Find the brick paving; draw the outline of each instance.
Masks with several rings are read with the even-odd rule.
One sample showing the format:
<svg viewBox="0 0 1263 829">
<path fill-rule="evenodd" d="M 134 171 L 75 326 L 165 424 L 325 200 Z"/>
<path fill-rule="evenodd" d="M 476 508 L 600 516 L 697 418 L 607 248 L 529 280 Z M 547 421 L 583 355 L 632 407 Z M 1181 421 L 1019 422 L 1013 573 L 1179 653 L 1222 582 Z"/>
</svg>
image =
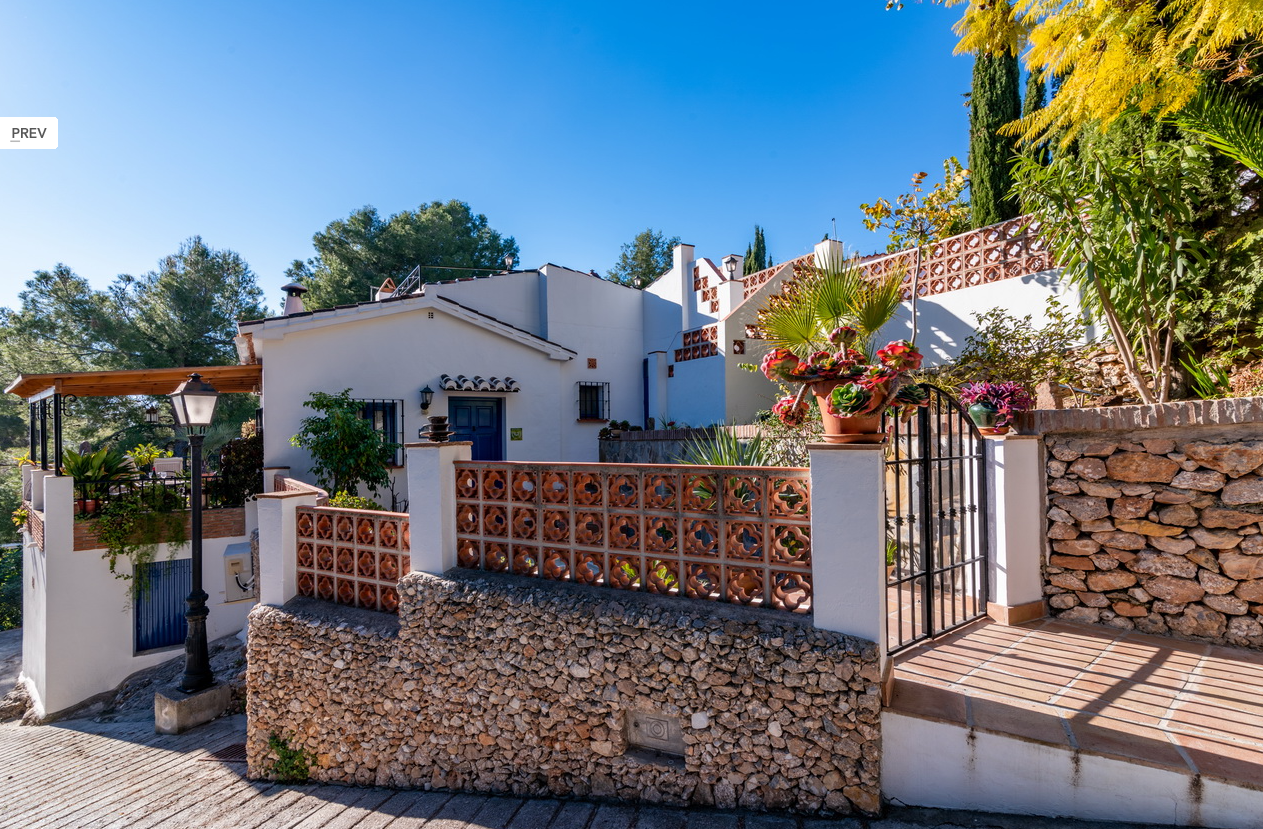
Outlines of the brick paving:
<svg viewBox="0 0 1263 829">
<path fill-rule="evenodd" d="M 245 718 L 227 717 L 179 736 L 154 735 L 152 718 L 133 717 L 125 721 L 76 720 L 45 726 L 20 726 L 13 722 L 0 724 L 0 827 L 96 829 L 467 829 L 870 829 L 959 829 L 990 827 L 1001 829 L 1046 829 L 1076 826 L 1086 829 L 1121 829 L 1122 825 L 898 808 L 884 820 L 815 820 L 773 815 L 476 795 L 316 785 L 290 786 L 244 779 L 244 763 L 215 760 L 212 753 L 244 742 Z"/>
<path fill-rule="evenodd" d="M 1050 620 L 1010 627 L 983 621 L 897 656 L 892 709 L 1088 752 L 1164 767 L 1185 775 L 1202 775 L 1256 787 L 1263 785 L 1263 661 L 1261 652 Z"/>
</svg>

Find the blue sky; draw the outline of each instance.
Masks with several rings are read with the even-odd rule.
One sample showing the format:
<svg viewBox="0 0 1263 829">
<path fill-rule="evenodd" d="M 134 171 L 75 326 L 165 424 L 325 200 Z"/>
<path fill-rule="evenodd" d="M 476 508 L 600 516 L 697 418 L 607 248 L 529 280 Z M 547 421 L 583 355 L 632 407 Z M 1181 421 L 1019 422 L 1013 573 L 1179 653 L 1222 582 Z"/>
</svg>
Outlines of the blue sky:
<svg viewBox="0 0 1263 829">
<path fill-rule="evenodd" d="M 680 236 L 711 258 L 744 251 L 758 222 L 777 261 L 804 253 L 837 223 L 839 238 L 864 253 L 884 246 L 884 239 L 863 229 L 858 203 L 900 194 L 918 169 L 941 177 L 941 159 L 967 152 L 965 108 L 972 58 L 952 55 L 954 11 L 922 3 L 887 13 L 884 0 L 779 3 L 399 2 L 106 3 L 8 0 L 0 4 L 0 115 L 59 117 L 59 149 L 0 152 L 0 305 L 13 305 L 30 272 L 64 262 L 100 287 L 120 273 L 144 273 L 191 235 L 240 253 L 254 269 L 273 309 L 288 262 L 313 255 L 311 234 L 366 203 L 388 214 L 432 200 L 462 199 L 519 242 L 524 266 L 552 262 L 605 273 L 622 245 L 647 226 Z"/>
</svg>

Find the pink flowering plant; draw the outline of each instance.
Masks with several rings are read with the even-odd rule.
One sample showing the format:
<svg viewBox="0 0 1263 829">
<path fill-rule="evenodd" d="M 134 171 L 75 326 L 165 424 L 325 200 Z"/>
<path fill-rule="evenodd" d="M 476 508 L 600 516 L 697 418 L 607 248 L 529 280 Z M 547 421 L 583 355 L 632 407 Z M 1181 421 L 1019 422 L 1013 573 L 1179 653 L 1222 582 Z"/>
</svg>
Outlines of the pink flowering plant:
<svg viewBox="0 0 1263 829">
<path fill-rule="evenodd" d="M 966 384 L 960 388 L 959 399 L 966 408 L 980 403 L 995 409 L 998 415 L 996 425 L 1000 427 L 1009 426 L 1016 414 L 1030 410 L 1034 404 L 1030 394 L 1022 383 L 1015 382 L 975 382 Z"/>
<path fill-rule="evenodd" d="M 773 413 L 788 426 L 800 425 L 806 418 L 808 404 L 804 399 L 806 390 L 815 383 L 836 382 L 828 398 L 828 413 L 842 417 L 870 415 L 888 408 L 905 417 L 914 408 L 928 403 L 928 397 L 921 387 L 905 384 L 907 373 L 920 367 L 923 357 L 912 343 L 905 341 L 892 342 L 876 352 L 875 359 L 871 360 L 854 346 L 859 334 L 853 326 L 838 326 L 828 338 L 832 348 L 817 351 L 804 361 L 786 349 L 776 348 L 765 354 L 760 367 L 764 375 L 772 381 L 803 384 L 797 394 L 782 398 L 773 406 Z"/>
</svg>

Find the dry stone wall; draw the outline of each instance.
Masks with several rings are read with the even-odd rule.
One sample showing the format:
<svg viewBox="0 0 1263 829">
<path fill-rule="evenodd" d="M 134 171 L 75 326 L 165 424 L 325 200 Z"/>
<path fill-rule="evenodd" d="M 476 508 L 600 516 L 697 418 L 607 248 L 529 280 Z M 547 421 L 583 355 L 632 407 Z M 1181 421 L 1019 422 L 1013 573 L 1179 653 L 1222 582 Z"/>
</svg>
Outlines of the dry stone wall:
<svg viewBox="0 0 1263 829">
<path fill-rule="evenodd" d="M 873 643 L 814 628 L 798 616 L 636 594 L 610 594 L 577 587 L 487 574 L 455 573 L 443 578 L 413 572 L 401 580 L 399 618 L 297 598 L 282 608 L 261 605 L 251 613 L 249 629 L 248 762 L 251 777 L 266 777 L 275 759 L 267 743 L 273 733 L 310 756 L 312 779 L 325 782 L 752 808 L 823 814 L 880 810 L 880 668 Z M 629 745 L 628 724 L 642 712 L 678 726 L 684 756 L 655 755 Z"/>
<path fill-rule="evenodd" d="M 1172 438 L 1141 432 L 1119 438 L 1046 435 L 1049 520 L 1045 591 L 1051 612 L 1059 618 L 1263 649 L 1263 445 L 1263 441 L 1240 439 L 1244 429 L 1233 435 L 1188 439 L 1197 431 L 1185 429 Z"/>
</svg>

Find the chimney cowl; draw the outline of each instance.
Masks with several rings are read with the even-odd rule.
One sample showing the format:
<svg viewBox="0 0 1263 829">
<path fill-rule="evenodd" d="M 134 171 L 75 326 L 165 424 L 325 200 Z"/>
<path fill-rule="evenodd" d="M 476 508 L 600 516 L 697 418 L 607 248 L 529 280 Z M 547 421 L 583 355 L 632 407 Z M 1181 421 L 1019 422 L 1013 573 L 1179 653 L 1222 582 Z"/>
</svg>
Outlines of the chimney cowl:
<svg viewBox="0 0 1263 829">
<path fill-rule="evenodd" d="M 299 313 L 305 312 L 305 306 L 301 296 L 310 290 L 301 284 L 295 283 L 290 283 L 282 287 L 286 297 L 284 304 L 284 315 L 288 316 Z"/>
</svg>

